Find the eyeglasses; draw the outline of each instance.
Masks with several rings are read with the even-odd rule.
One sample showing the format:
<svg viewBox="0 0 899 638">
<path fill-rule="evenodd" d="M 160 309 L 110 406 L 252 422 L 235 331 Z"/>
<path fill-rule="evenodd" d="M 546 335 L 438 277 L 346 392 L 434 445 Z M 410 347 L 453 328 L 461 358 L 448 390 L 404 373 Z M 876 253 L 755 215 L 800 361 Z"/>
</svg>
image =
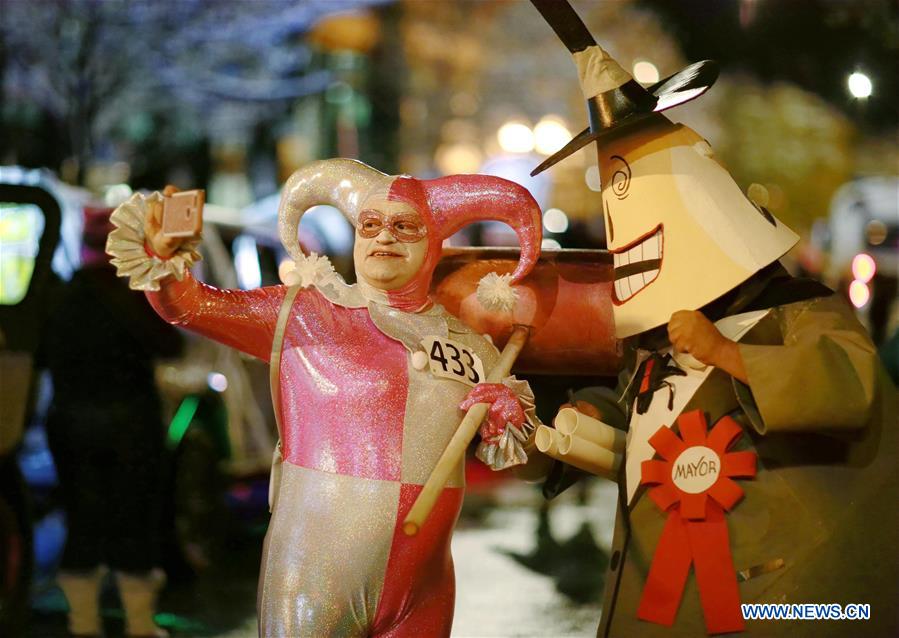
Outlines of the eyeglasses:
<svg viewBox="0 0 899 638">
<path fill-rule="evenodd" d="M 357 222 L 357 229 L 360 236 L 368 239 L 376 237 L 386 228 L 395 239 L 401 242 L 412 243 L 419 241 L 427 235 L 427 229 L 416 214 L 403 213 L 387 217 L 375 210 L 365 210 L 360 213 Z"/>
</svg>

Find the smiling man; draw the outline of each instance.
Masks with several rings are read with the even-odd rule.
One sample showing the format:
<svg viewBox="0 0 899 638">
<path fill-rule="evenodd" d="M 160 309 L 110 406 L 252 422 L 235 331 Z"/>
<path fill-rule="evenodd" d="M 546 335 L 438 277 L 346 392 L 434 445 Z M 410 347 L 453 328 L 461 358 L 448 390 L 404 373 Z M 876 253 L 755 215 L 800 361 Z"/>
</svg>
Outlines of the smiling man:
<svg viewBox="0 0 899 638">
<path fill-rule="evenodd" d="M 427 228 L 415 208 L 403 201 L 390 200 L 387 193 L 376 193 L 367 198 L 357 224 L 357 236 L 354 246 L 354 259 L 359 277 L 371 286 L 387 291 L 399 288 L 408 282 L 420 269 L 426 257 L 428 246 L 426 239 Z"/>
<path fill-rule="evenodd" d="M 485 432 L 494 449 L 487 459 L 497 469 L 519 462 L 534 402 L 527 384 L 510 377 L 503 384 L 480 384 L 499 358 L 494 346 L 431 300 L 428 288 L 445 239 L 466 224 L 483 219 L 505 221 L 517 232 L 523 251 L 511 281 L 521 280 L 537 262 L 541 236 L 539 206 L 522 186 L 494 177 L 459 175 L 432 180 L 385 175 L 357 161 L 337 159 L 313 163 L 291 176 L 284 188 L 279 214 L 279 235 L 297 266 L 284 277 L 291 284 L 244 291 L 215 289 L 192 278 L 186 268 L 196 242 L 164 238 L 159 231 L 159 196 L 136 197 L 116 211 L 107 250 L 134 287 L 143 288 L 161 317 L 271 363 L 274 406 L 280 427 L 280 457 L 273 470 L 273 515 L 266 539 L 258 593 L 259 633 L 266 636 L 448 636 L 454 607 L 454 576 L 449 542 L 463 497 L 463 462 L 457 465 L 420 534 L 406 537 L 401 524 L 461 420 L 463 400 L 492 403 Z M 301 214 L 319 203 L 337 207 L 355 227 L 356 284 L 348 286 L 323 257 L 304 255 L 296 238 Z"/>
</svg>

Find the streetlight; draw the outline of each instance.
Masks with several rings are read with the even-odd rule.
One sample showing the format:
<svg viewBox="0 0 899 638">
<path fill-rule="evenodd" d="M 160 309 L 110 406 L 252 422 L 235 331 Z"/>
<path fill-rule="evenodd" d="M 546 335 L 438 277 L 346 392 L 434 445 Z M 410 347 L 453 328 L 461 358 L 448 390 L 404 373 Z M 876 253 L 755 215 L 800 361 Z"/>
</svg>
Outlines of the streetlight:
<svg viewBox="0 0 899 638">
<path fill-rule="evenodd" d="M 639 60 L 634 63 L 632 69 L 634 78 L 641 84 L 654 84 L 658 82 L 660 77 L 657 67 L 652 63 L 646 60 Z"/>
<path fill-rule="evenodd" d="M 853 97 L 860 99 L 868 98 L 873 93 L 873 87 L 871 79 L 864 73 L 856 71 L 849 76 L 847 82 L 848 89 Z"/>
</svg>

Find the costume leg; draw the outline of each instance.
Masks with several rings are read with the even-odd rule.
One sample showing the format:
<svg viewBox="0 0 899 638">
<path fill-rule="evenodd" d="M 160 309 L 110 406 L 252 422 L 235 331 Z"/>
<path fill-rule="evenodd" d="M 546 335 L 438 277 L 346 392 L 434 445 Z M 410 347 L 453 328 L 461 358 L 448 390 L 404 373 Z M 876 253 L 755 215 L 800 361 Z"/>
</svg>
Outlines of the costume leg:
<svg viewBox="0 0 899 638">
<path fill-rule="evenodd" d="M 75 412 L 55 412 L 49 416 L 47 424 L 48 443 L 57 469 L 67 525 L 67 539 L 60 566 L 61 570 L 77 573 L 87 573 L 97 568 L 102 561 L 102 547 L 106 538 L 107 515 L 104 498 L 109 486 L 104 479 L 104 465 L 107 459 L 104 449 L 104 440 L 96 432 L 100 425 L 91 430 Z"/>
<path fill-rule="evenodd" d="M 400 506 L 396 521 L 383 592 L 372 629 L 372 635 L 396 637 L 405 636 L 449 636 L 453 617 L 455 594 L 454 572 L 450 550 L 451 535 L 460 510 L 463 496 L 463 488 L 444 488 L 427 520 L 416 536 L 406 536 L 402 529 L 403 520 L 422 489 L 421 485 L 404 484 L 401 489 Z"/>
<path fill-rule="evenodd" d="M 265 543 L 258 593 L 259 636 L 302 638 L 334 636 L 349 637 L 368 635 L 384 583 L 384 576 L 395 522 L 401 484 L 396 482 L 368 479 L 303 468 L 284 461 L 275 507 Z"/>
<path fill-rule="evenodd" d="M 430 582 L 428 591 L 421 591 L 416 594 L 417 602 L 408 615 L 403 618 L 387 631 L 373 633 L 372 636 L 378 638 L 414 638 L 425 636 L 436 638 L 449 636 L 454 614 L 455 590 L 454 572 L 451 565 L 450 569 L 445 571 L 439 583 Z"/>
</svg>

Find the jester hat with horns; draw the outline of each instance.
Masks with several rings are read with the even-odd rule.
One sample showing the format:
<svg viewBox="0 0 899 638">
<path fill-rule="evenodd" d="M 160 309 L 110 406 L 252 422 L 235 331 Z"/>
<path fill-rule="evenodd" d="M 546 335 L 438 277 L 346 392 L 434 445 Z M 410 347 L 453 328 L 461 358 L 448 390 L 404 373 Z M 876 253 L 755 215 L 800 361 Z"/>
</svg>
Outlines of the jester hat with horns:
<svg viewBox="0 0 899 638">
<path fill-rule="evenodd" d="M 427 251 L 424 262 L 414 278 L 399 289 L 386 291 L 388 303 L 393 307 L 412 312 L 422 309 L 429 304 L 428 293 L 433 272 L 440 258 L 443 241 L 466 225 L 474 222 L 492 220 L 506 223 L 517 233 L 521 249 L 520 259 L 513 274 L 490 278 L 494 286 L 485 286 L 487 276 L 479 287 L 479 299 L 486 305 L 496 308 L 509 308 L 515 301 L 511 285 L 520 281 L 532 270 L 538 260 L 542 236 L 540 207 L 524 187 L 499 177 L 480 175 L 453 175 L 435 179 L 421 180 L 412 177 L 387 175 L 359 161 L 348 159 L 331 159 L 314 162 L 295 172 L 285 185 L 279 211 L 279 236 L 289 255 L 298 262 L 305 259 L 296 236 L 298 225 L 303 212 L 316 205 L 330 205 L 340 210 L 355 228 L 364 203 L 372 194 L 386 193 L 388 200 L 402 201 L 415 209 L 427 229 Z"/>
</svg>

